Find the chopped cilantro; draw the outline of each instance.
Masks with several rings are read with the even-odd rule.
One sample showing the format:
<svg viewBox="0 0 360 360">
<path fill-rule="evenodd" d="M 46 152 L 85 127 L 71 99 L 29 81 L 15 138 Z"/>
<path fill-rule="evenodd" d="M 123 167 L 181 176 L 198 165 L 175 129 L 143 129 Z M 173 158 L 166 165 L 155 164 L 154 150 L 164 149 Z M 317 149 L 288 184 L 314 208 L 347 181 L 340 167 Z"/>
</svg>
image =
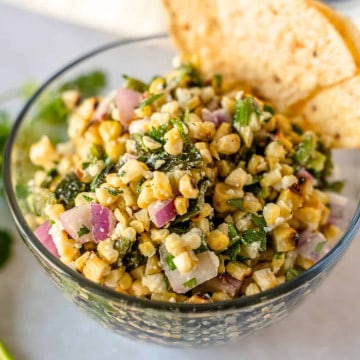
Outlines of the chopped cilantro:
<svg viewBox="0 0 360 360">
<path fill-rule="evenodd" d="M 194 65 L 190 63 L 185 63 L 187 64 L 183 64 L 179 67 L 176 69 L 180 72 L 180 76 L 179 80 L 180 82 L 184 80 L 186 80 L 186 85 L 190 87 L 197 86 L 203 86 L 204 81 L 200 72 Z"/>
<path fill-rule="evenodd" d="M 174 256 L 172 254 L 168 254 L 167 256 L 166 254 L 165 261 L 171 271 L 174 271 L 176 268 L 176 266 L 174 262 L 173 263 Z"/>
<path fill-rule="evenodd" d="M 236 199 L 231 199 L 227 201 L 227 205 L 228 204 L 238 209 L 242 210 L 244 209 L 243 204 L 243 200 L 242 198 L 238 198 Z"/>
<path fill-rule="evenodd" d="M 296 134 L 301 135 L 303 134 L 303 132 L 302 128 L 297 125 L 293 123 L 291 126 L 292 126 L 293 133 L 294 131 Z"/>
<path fill-rule="evenodd" d="M 79 237 L 80 237 L 89 233 L 90 233 L 90 230 L 84 225 L 82 225 L 82 226 L 79 230 L 77 234 L 78 236 Z"/>
<path fill-rule="evenodd" d="M 197 280 L 194 276 L 194 278 L 192 278 L 183 283 L 183 286 L 190 289 L 191 288 L 195 287 L 197 284 Z"/>
<path fill-rule="evenodd" d="M 160 93 L 151 95 L 145 99 L 140 103 L 140 109 L 144 109 L 145 106 L 150 105 L 160 98 L 164 95 L 164 92 L 162 92 Z"/>
<path fill-rule="evenodd" d="M 214 74 L 213 79 L 215 89 L 216 88 L 220 88 L 222 87 L 223 79 L 221 74 Z"/>
<path fill-rule="evenodd" d="M 320 254 L 323 248 L 326 243 L 326 241 L 322 241 L 318 243 L 315 248 L 315 252 L 318 256 Z"/>
<path fill-rule="evenodd" d="M 286 271 L 285 276 L 286 280 L 288 281 L 293 279 L 299 275 L 303 272 L 303 270 L 298 268 L 291 268 Z"/>
<path fill-rule="evenodd" d="M 273 107 L 268 104 L 265 104 L 263 107 L 263 111 L 270 113 L 272 115 L 274 115 L 275 112 Z"/>
<path fill-rule="evenodd" d="M 84 195 L 82 195 L 84 199 L 88 202 L 90 202 L 94 200 L 92 197 L 88 196 L 83 194 Z"/>
<path fill-rule="evenodd" d="M 174 118 L 170 120 L 170 124 L 177 128 L 181 137 L 185 140 L 187 140 L 187 129 L 185 123 L 180 120 Z"/>
<path fill-rule="evenodd" d="M 123 193 L 123 190 L 121 189 L 117 189 L 110 187 L 106 187 L 105 189 L 110 195 L 115 196 L 119 195 Z"/>
<path fill-rule="evenodd" d="M 301 143 L 297 146 L 294 157 L 297 162 L 301 165 L 306 165 L 311 158 L 314 149 L 313 142 L 313 138 L 310 134 L 310 136 L 306 136 Z"/>
<path fill-rule="evenodd" d="M 85 163 L 82 163 L 81 167 L 84 171 L 85 170 L 91 165 L 91 162 L 84 162 Z"/>
<path fill-rule="evenodd" d="M 152 126 L 150 130 L 149 131 L 145 133 L 145 135 L 162 144 L 166 143 L 165 142 L 164 137 L 165 133 L 169 130 L 169 125 L 167 124 L 163 124 L 157 127 Z"/>
</svg>

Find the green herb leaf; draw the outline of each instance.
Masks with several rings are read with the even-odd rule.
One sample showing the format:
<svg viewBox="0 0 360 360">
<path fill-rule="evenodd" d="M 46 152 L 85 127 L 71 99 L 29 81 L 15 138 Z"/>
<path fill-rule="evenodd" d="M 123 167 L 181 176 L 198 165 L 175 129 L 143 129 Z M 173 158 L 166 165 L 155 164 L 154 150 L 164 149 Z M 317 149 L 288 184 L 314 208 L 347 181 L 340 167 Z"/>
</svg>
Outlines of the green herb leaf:
<svg viewBox="0 0 360 360">
<path fill-rule="evenodd" d="M 166 254 L 165 261 L 171 271 L 174 271 L 176 268 L 176 266 L 174 262 L 173 263 L 174 256 L 172 254 L 168 254 L 167 256 Z"/>
<path fill-rule="evenodd" d="M 78 234 L 78 237 L 80 237 L 89 233 L 90 233 L 90 230 L 84 225 L 82 225 L 82 226 L 79 230 L 77 234 Z"/>
<path fill-rule="evenodd" d="M 5 265 L 5 264 L 9 259 L 11 255 L 13 240 L 11 235 L 8 231 L 0 229 L 0 268 Z"/>
<path fill-rule="evenodd" d="M 195 287 L 197 284 L 197 280 L 194 276 L 194 278 L 192 278 L 183 283 L 183 286 L 190 289 L 191 288 Z"/>
<path fill-rule="evenodd" d="M 125 75 L 122 75 L 125 81 L 124 82 L 123 87 L 129 89 L 142 93 L 146 91 L 147 91 L 148 87 L 149 86 L 142 81 L 133 77 L 130 77 L 124 74 Z"/>
<path fill-rule="evenodd" d="M 243 210 L 244 210 L 243 203 L 243 199 L 241 198 L 236 198 L 238 199 L 233 199 L 227 200 L 227 204 L 228 204 L 238 209 Z"/>
<path fill-rule="evenodd" d="M 150 137 L 154 140 L 162 144 L 164 144 L 165 143 L 164 136 L 169 129 L 169 125 L 167 124 L 163 124 L 157 127 L 152 126 L 150 130 L 149 131 L 145 133 L 145 135 Z"/>
<path fill-rule="evenodd" d="M 333 181 L 335 182 L 330 182 L 326 184 L 325 188 L 328 190 L 336 192 L 338 192 L 338 193 L 342 191 L 345 185 L 345 182 L 343 181 Z"/>
<path fill-rule="evenodd" d="M 314 150 L 313 141 L 313 137 L 310 135 L 305 137 L 301 143 L 296 148 L 294 157 L 297 162 L 301 165 L 305 166 L 310 159 Z"/>
<path fill-rule="evenodd" d="M 84 199 L 88 202 L 92 202 L 94 199 L 91 197 L 86 195 L 82 195 Z"/>
<path fill-rule="evenodd" d="M 324 246 L 327 242 L 326 241 L 322 241 L 318 243 L 315 248 L 315 252 L 318 256 L 320 254 Z"/>
<path fill-rule="evenodd" d="M 199 86 L 199 87 L 203 86 L 204 81 L 203 80 L 201 73 L 193 64 L 189 63 L 184 63 L 186 64 L 183 64 L 179 67 L 176 69 L 178 70 L 180 75 L 178 81 L 181 82 L 185 79 L 186 80 L 186 84 L 188 87 Z"/>
<path fill-rule="evenodd" d="M 265 240 L 266 242 L 266 234 L 263 230 L 249 229 L 250 230 L 245 230 L 242 234 L 243 241 L 245 244 L 249 244 L 253 242 L 262 242 Z"/>
<path fill-rule="evenodd" d="M 117 189 L 110 187 L 105 187 L 105 190 L 111 195 L 115 196 L 119 195 L 123 193 L 123 190 L 121 189 Z"/>
<path fill-rule="evenodd" d="M 185 140 L 187 140 L 187 133 L 185 129 L 187 129 L 186 126 L 181 120 L 177 119 L 171 119 L 170 122 L 170 124 L 177 128 L 181 137 Z"/>
<path fill-rule="evenodd" d="M 264 217 L 265 216 L 259 216 L 255 214 L 251 214 L 251 218 L 255 225 L 259 227 L 260 229 L 264 229 L 267 225 L 265 220 Z"/>
<path fill-rule="evenodd" d="M 160 98 L 164 95 L 164 92 L 160 93 L 151 95 L 147 98 L 143 100 L 140 104 L 140 107 L 142 110 L 145 106 L 150 105 Z"/>
<path fill-rule="evenodd" d="M 213 78 L 214 80 L 214 84 L 216 88 L 220 88 L 222 87 L 223 79 L 221 74 L 214 74 Z"/>
</svg>

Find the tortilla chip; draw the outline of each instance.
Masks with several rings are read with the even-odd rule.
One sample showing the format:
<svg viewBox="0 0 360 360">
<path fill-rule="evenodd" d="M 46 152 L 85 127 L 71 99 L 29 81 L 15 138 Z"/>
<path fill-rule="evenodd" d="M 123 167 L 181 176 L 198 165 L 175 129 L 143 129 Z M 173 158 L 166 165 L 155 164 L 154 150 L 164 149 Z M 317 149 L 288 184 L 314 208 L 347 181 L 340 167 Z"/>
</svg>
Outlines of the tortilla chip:
<svg viewBox="0 0 360 360">
<path fill-rule="evenodd" d="M 314 0 L 309 0 L 310 5 L 315 7 L 325 15 L 342 36 L 351 52 L 356 63 L 357 67 L 360 67 L 360 32 L 356 25 L 348 18 L 340 14 L 330 7 L 318 1 Z"/>
<path fill-rule="evenodd" d="M 321 88 L 328 87 L 354 75 L 357 67 L 350 50 L 338 31 L 324 14 L 309 4 L 309 0 L 209 0 L 199 1 L 163 0 L 168 13 L 170 32 L 181 55 L 184 56 L 195 53 L 199 55 L 204 72 L 210 75 L 216 72 L 221 72 L 226 80 L 236 80 L 253 88 L 257 94 L 271 101 L 279 111 L 283 111 L 301 100 L 309 97 Z"/>
<path fill-rule="evenodd" d="M 360 147 L 360 108 L 359 104 L 360 96 L 360 74 L 339 84 L 322 91 L 306 102 L 301 112 L 305 118 L 306 126 L 330 138 L 332 146 L 336 147 L 351 148 Z"/>
</svg>

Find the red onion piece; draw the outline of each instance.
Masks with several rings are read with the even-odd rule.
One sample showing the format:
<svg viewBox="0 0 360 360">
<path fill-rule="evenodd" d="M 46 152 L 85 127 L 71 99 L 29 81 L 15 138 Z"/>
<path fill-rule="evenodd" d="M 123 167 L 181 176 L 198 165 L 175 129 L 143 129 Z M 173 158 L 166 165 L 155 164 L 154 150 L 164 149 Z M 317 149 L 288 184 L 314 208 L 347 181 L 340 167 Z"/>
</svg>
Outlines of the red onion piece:
<svg viewBox="0 0 360 360">
<path fill-rule="evenodd" d="M 81 206 L 75 207 L 64 212 L 65 213 L 60 214 L 59 219 L 64 229 L 72 238 L 81 243 L 85 243 L 94 240 L 92 232 L 91 213 L 91 204 L 86 204 Z M 86 229 L 89 231 L 88 233 Z"/>
<path fill-rule="evenodd" d="M 174 198 L 169 200 L 162 201 L 158 200 L 153 202 L 148 206 L 148 210 L 151 221 L 154 223 L 157 228 L 161 228 L 174 219 L 175 219 L 176 215 L 177 215 L 174 203 Z"/>
<path fill-rule="evenodd" d="M 137 159 L 137 156 L 129 153 L 125 153 L 121 158 L 121 161 L 125 163 L 130 160 L 133 159 Z"/>
<path fill-rule="evenodd" d="M 223 292 L 227 293 L 230 297 L 237 297 L 240 292 L 243 282 L 234 278 L 230 274 L 224 273 L 217 276 L 205 282 L 198 287 L 200 292 Z"/>
<path fill-rule="evenodd" d="M 306 170 L 306 169 L 302 167 L 302 168 L 299 169 L 296 175 L 297 175 L 298 178 L 302 178 L 306 180 L 311 182 L 313 184 L 317 183 L 316 182 L 316 180 L 311 173 Z"/>
<path fill-rule="evenodd" d="M 91 205 L 91 217 L 92 231 L 94 238 L 95 242 L 99 242 L 109 237 L 114 229 L 116 221 L 114 214 L 111 210 L 99 204 L 92 202 Z"/>
<path fill-rule="evenodd" d="M 225 122 L 230 124 L 231 120 L 229 112 L 225 109 L 218 109 L 212 112 L 205 108 L 203 108 L 202 111 L 202 117 L 203 121 L 208 121 L 214 123 L 216 127 L 218 127 Z"/>
<path fill-rule="evenodd" d="M 59 257 L 59 254 L 52 237 L 49 233 L 51 226 L 49 222 L 45 221 L 44 223 L 37 228 L 34 232 L 37 237 L 41 243 L 45 246 L 48 251 L 54 255 L 54 256 Z"/>
<path fill-rule="evenodd" d="M 327 193 L 329 200 L 330 208 L 330 212 L 328 220 L 329 223 L 339 227 L 340 228 L 344 228 L 346 224 L 345 223 L 345 218 L 344 214 L 347 203 L 347 198 L 343 196 L 333 192 L 327 192 Z"/>
<path fill-rule="evenodd" d="M 179 272 L 177 269 L 173 270 L 170 269 L 166 261 L 166 259 L 169 254 L 166 249 L 164 245 L 162 245 L 159 250 L 160 254 L 161 262 L 163 268 L 171 286 L 174 292 L 181 294 L 187 292 L 198 285 L 204 283 L 204 282 L 217 276 L 219 263 L 219 259 L 215 253 L 211 251 L 207 251 L 197 254 L 198 262 L 196 266 L 190 271 L 184 274 Z M 189 280 L 193 280 L 191 279 L 196 279 L 192 285 L 189 285 Z M 187 286 L 183 286 L 185 282 Z"/>
<path fill-rule="evenodd" d="M 300 233 L 299 241 L 297 246 L 297 250 L 300 255 L 305 258 L 311 260 L 315 262 L 317 261 L 327 254 L 331 249 L 331 245 L 327 242 L 323 234 L 319 232 L 312 232 L 307 230 Z"/>
<path fill-rule="evenodd" d="M 138 92 L 131 90 L 132 89 L 118 88 L 116 96 L 116 102 L 119 112 L 120 117 L 120 121 L 124 126 L 128 126 L 134 117 L 134 110 L 139 104 L 142 98 L 142 94 Z"/>
</svg>

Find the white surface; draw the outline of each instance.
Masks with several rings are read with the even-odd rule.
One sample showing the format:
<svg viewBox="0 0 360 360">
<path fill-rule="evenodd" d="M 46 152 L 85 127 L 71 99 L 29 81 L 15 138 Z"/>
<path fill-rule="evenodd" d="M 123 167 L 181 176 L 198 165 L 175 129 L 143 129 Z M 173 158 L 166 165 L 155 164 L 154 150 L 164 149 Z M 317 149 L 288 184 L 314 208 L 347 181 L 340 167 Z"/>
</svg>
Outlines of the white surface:
<svg viewBox="0 0 360 360">
<path fill-rule="evenodd" d="M 137 343 L 120 337 L 103 328 L 66 300 L 45 275 L 18 236 L 11 262 L 0 272 L 0 336 L 18 360 L 75 360 L 149 359 L 194 360 L 202 359 L 213 360 L 222 358 L 259 360 L 264 359 L 288 360 L 307 359 L 346 360 L 359 359 L 358 342 L 360 338 L 360 289 L 358 268 L 360 249 L 360 238 L 356 238 L 342 260 L 318 290 L 290 315 L 279 323 L 235 344 L 218 347 L 182 350 Z M 10 88 L 16 88 L 30 77 L 41 81 L 71 59 L 88 50 L 113 39 L 113 35 L 94 31 L 41 17 L 0 4 L 0 46 L 1 52 L 0 81 L 0 94 Z M 0 224 L 11 224 L 7 212 L 2 208 L 0 212 Z"/>
</svg>

